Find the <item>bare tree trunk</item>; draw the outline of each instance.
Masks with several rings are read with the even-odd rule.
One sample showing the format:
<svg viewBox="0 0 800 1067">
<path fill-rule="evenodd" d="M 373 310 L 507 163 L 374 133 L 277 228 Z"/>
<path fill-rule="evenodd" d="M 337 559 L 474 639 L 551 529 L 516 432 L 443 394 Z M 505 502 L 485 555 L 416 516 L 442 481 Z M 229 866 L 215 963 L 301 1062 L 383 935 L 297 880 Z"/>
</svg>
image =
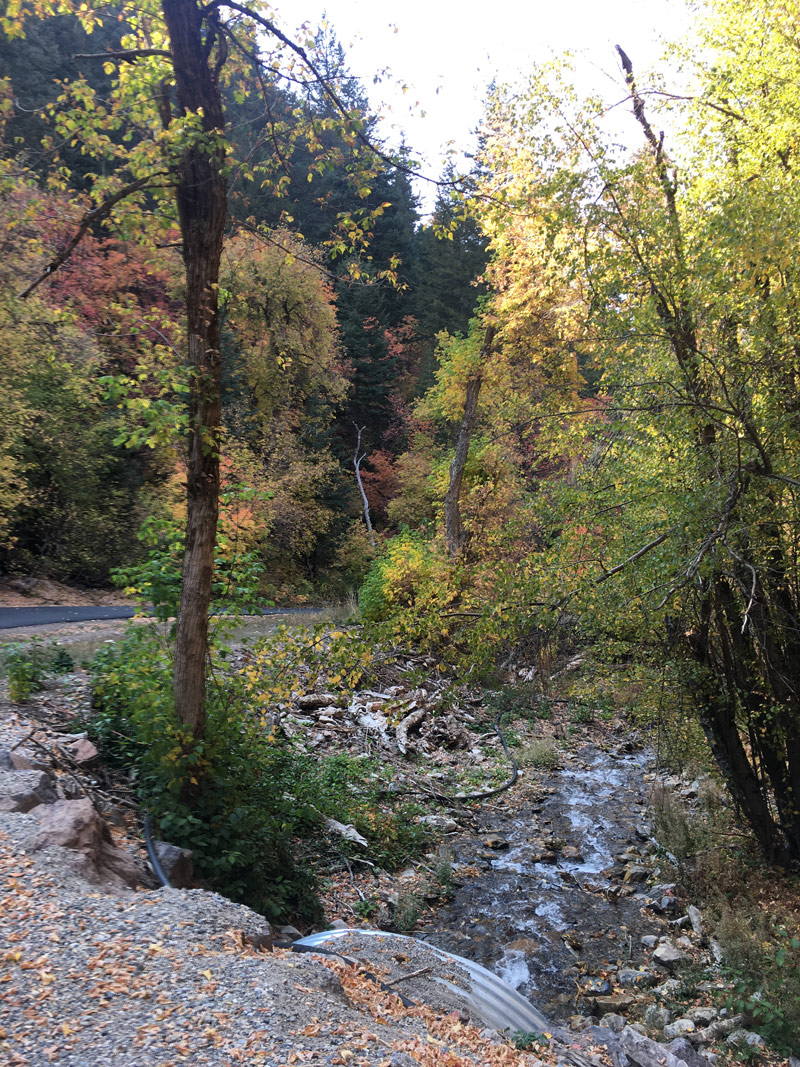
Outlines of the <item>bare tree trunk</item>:
<svg viewBox="0 0 800 1067">
<path fill-rule="evenodd" d="M 357 483 L 362 498 L 364 515 L 371 546 L 375 546 L 375 539 L 370 515 L 369 504 L 364 488 L 360 472 L 360 467 L 361 463 L 366 456 L 366 452 L 360 455 L 362 434 L 364 427 L 360 428 L 356 425 L 357 435 L 356 446 L 353 459 Z"/>
<path fill-rule="evenodd" d="M 464 412 L 456 444 L 455 454 L 450 466 L 450 481 L 444 500 L 445 534 L 448 553 L 452 556 L 457 556 L 464 547 L 465 533 L 461 517 L 459 500 L 464 471 L 470 444 L 477 420 L 477 404 L 483 380 L 483 364 L 491 353 L 495 334 L 495 326 L 489 325 L 486 330 L 480 354 L 480 367 L 467 381 Z"/>
<path fill-rule="evenodd" d="M 227 187 L 222 173 L 223 151 L 209 139 L 209 144 L 192 144 L 185 152 L 180 163 L 176 193 L 185 267 L 189 365 L 192 371 L 187 472 L 187 512 L 186 541 L 177 632 L 173 683 L 175 708 L 179 721 L 190 729 L 194 738 L 203 737 L 205 722 L 205 698 L 209 616 L 219 500 L 219 431 L 221 414 L 218 291 L 219 270 L 227 208 Z M 224 116 L 216 66 L 212 66 L 215 42 L 218 65 L 224 58 L 224 40 L 208 22 L 204 41 L 202 29 L 202 16 L 196 0 L 163 0 L 162 5 L 170 36 L 180 114 L 201 112 L 203 130 L 212 136 L 224 129 Z"/>
</svg>

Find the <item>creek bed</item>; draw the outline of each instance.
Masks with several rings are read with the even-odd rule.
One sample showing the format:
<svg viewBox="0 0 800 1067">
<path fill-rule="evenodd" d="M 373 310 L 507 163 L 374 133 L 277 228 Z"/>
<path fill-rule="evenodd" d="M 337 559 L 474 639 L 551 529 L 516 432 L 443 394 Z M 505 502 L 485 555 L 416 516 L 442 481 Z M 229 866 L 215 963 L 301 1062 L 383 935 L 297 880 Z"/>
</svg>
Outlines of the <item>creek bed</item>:
<svg viewBox="0 0 800 1067">
<path fill-rule="evenodd" d="M 644 752 L 621 754 L 587 746 L 563 758 L 562 767 L 525 797 L 482 810 L 477 817 L 477 832 L 459 837 L 453 850 L 456 864 L 478 868 L 480 873 L 459 884 L 451 901 L 417 934 L 434 945 L 468 957 L 492 969 L 552 1018 L 564 1018 L 576 1010 L 588 974 L 604 975 L 618 967 L 637 966 L 642 960 L 641 935 L 653 932 L 655 916 L 642 912 L 650 897 L 633 878 L 623 886 L 624 870 L 632 871 L 647 839 L 646 814 L 647 787 L 642 775 L 649 758 Z"/>
</svg>

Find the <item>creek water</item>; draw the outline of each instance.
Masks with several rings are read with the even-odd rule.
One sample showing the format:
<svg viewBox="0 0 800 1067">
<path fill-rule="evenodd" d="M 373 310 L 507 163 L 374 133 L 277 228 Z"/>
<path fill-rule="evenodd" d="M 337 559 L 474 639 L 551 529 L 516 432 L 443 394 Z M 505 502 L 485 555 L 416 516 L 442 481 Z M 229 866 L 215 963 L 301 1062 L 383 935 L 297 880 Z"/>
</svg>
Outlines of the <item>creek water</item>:
<svg viewBox="0 0 800 1067">
<path fill-rule="evenodd" d="M 634 866 L 647 838 L 646 813 L 645 753 L 608 752 L 587 745 L 576 753 L 564 757 L 561 769 L 530 788 L 520 799 L 510 799 L 479 814 L 474 832 L 460 836 L 453 850 L 455 863 L 479 870 L 459 884 L 449 904 L 417 934 L 431 943 L 484 964 L 525 995 L 548 1016 L 561 1019 L 575 1011 L 589 975 L 602 976 L 619 967 L 635 966 L 641 961 L 640 935 L 652 931 L 652 922 L 642 910 L 650 898 L 632 878 L 623 886 L 624 872 Z M 594 978 L 595 990 L 602 984 L 602 977 Z"/>
</svg>

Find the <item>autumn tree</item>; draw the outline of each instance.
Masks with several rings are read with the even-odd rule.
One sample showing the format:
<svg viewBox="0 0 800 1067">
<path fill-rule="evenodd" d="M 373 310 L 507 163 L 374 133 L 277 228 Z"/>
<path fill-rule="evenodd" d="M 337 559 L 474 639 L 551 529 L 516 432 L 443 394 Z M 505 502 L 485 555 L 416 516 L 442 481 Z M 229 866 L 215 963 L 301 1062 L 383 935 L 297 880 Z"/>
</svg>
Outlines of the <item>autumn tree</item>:
<svg viewBox="0 0 800 1067">
<path fill-rule="evenodd" d="M 327 143 L 325 133 L 337 127 L 344 142 L 361 147 L 348 174 L 364 201 L 380 165 L 365 136 L 362 115 L 349 110 L 310 52 L 280 31 L 266 5 L 229 2 L 204 6 L 196 0 L 151 0 L 92 5 L 65 0 L 16 0 L 8 6 L 1 25 L 11 35 L 24 34 L 37 20 L 67 13 L 75 14 L 88 33 L 114 19 L 126 27 L 119 49 L 84 55 L 83 63 L 103 65 L 113 84 L 110 96 L 103 100 L 83 77 L 72 80 L 52 107 L 55 131 L 64 144 L 77 144 L 94 159 L 107 162 L 90 175 L 89 203 L 74 232 L 25 290 L 31 293 L 65 263 L 83 236 L 100 224 L 110 225 L 132 238 L 164 243 L 171 227 L 177 223 L 185 276 L 186 362 L 190 372 L 188 427 L 185 443 L 187 500 L 186 541 L 174 663 L 174 703 L 177 716 L 193 741 L 203 737 L 208 623 L 220 487 L 221 372 L 219 271 L 228 210 L 228 186 L 237 172 L 254 173 L 248 162 L 232 158 L 226 138 L 225 89 L 242 99 L 260 93 L 282 76 L 312 86 L 328 100 L 332 113 L 318 122 L 313 115 L 279 134 L 289 140 L 261 163 L 260 181 L 280 193 L 292 179 L 285 166 L 288 147 L 302 138 L 311 152 L 309 177 L 339 163 L 341 152 Z M 358 253 L 368 239 L 371 210 L 340 217 L 334 250 L 351 258 L 356 273 Z"/>
<path fill-rule="evenodd" d="M 576 357 L 590 356 L 601 379 L 595 397 L 581 396 L 557 432 L 562 443 L 572 430 L 577 459 L 547 560 L 563 584 L 550 599 L 551 605 L 582 604 L 584 623 L 599 636 L 653 648 L 691 693 L 700 724 L 736 802 L 767 857 L 788 865 L 800 860 L 800 647 L 797 642 L 799 516 L 797 506 L 798 292 L 791 252 L 799 224 L 794 154 L 798 133 L 796 6 L 787 5 L 779 17 L 770 6 L 719 2 L 701 32 L 706 51 L 685 56 L 694 81 L 687 88 L 638 77 L 633 63 L 620 48 L 619 61 L 639 150 L 626 154 L 606 130 L 603 103 L 579 100 L 568 85 L 564 64 L 536 75 L 524 89 L 499 94 L 485 148 L 492 168 L 484 190 L 495 253 L 524 316 L 526 280 L 534 276 L 513 233 L 525 218 L 548 234 L 543 262 L 572 286 Z"/>
</svg>

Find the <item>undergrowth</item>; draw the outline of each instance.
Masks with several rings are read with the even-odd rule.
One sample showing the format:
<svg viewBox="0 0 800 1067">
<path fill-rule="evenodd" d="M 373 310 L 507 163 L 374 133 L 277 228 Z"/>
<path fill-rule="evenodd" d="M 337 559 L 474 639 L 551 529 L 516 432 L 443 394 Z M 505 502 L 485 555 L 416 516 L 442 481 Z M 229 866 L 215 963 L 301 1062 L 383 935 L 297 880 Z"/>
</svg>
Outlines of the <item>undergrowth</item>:
<svg viewBox="0 0 800 1067">
<path fill-rule="evenodd" d="M 141 801 L 156 822 L 160 837 L 192 850 L 198 878 L 233 899 L 245 903 L 271 918 L 291 917 L 311 921 L 320 917 L 315 869 L 335 852 L 356 858 L 364 854 L 363 846 L 337 837 L 334 844 L 325 832 L 326 818 L 351 825 L 368 841 L 370 862 L 392 869 L 426 846 L 429 836 L 415 820 L 417 809 L 407 804 L 386 805 L 384 771 L 372 761 L 345 756 L 313 757 L 281 732 L 275 711 L 304 675 L 306 685 L 324 666 L 328 683 L 355 684 L 365 669 L 359 653 L 345 679 L 328 655 L 332 643 L 313 630 L 294 635 L 284 631 L 262 644 L 242 670 L 225 669 L 225 649 L 217 651 L 208 690 L 206 727 L 203 738 L 194 740 L 178 722 L 173 709 L 171 648 L 145 627 L 135 627 L 119 644 L 102 649 L 92 664 L 94 711 L 85 725 L 106 760 L 129 769 Z"/>
</svg>

